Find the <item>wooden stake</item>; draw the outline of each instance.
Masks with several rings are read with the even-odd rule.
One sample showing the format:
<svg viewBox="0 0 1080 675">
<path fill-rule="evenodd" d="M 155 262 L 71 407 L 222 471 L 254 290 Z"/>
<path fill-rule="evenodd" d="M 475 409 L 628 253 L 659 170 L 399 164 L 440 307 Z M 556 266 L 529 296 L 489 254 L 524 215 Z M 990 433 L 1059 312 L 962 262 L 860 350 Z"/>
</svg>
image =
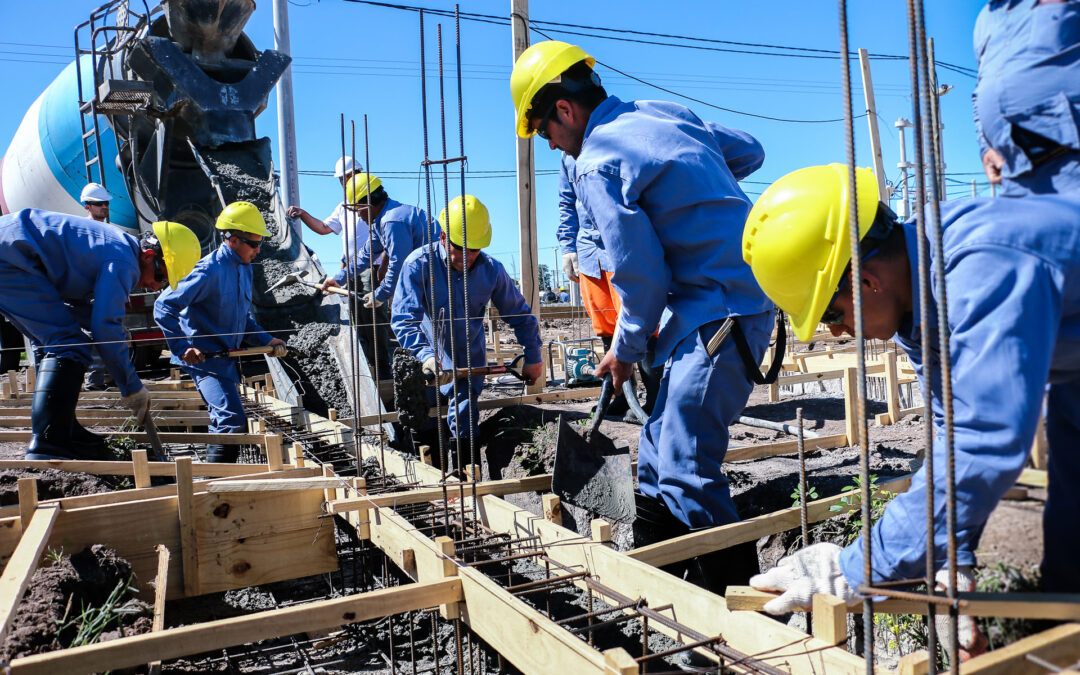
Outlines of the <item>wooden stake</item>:
<svg viewBox="0 0 1080 675">
<path fill-rule="evenodd" d="M 454 542 L 450 537 L 444 536 L 439 536 L 434 540 L 442 555 L 442 574 L 443 578 L 457 577 L 458 573 L 457 567 L 453 559 L 454 555 Z M 445 619 L 456 619 L 461 617 L 459 603 L 453 603 L 451 604 L 445 604 L 440 606 L 440 614 Z"/>
<path fill-rule="evenodd" d="M 266 434 L 264 438 L 264 443 L 269 471 L 280 471 L 283 465 L 282 450 L 282 437 L 278 434 Z"/>
<path fill-rule="evenodd" d="M 7 373 L 7 377 L 11 391 L 13 396 L 17 396 L 19 392 L 18 374 L 18 370 L 8 370 Z"/>
<path fill-rule="evenodd" d="M 370 529 L 370 509 L 366 508 L 359 508 L 357 512 L 355 524 L 358 537 L 362 540 L 369 540 L 371 536 Z M 367 495 L 366 478 L 362 477 L 357 477 L 352 479 L 353 486 L 360 495 Z"/>
<path fill-rule="evenodd" d="M 845 370 L 844 384 L 846 433 L 849 447 L 858 444 L 858 413 L 859 407 L 857 404 L 857 372 L 856 368 L 849 368 Z"/>
<path fill-rule="evenodd" d="M 294 442 L 292 446 L 293 455 L 292 462 L 298 468 L 305 468 L 304 449 L 302 444 L 298 442 Z"/>
<path fill-rule="evenodd" d="M 815 594 L 813 598 L 813 608 L 812 631 L 815 637 L 831 645 L 838 645 L 846 640 L 847 632 L 847 606 L 841 599 L 835 596 L 824 594 Z"/>
<path fill-rule="evenodd" d="M 32 365 L 26 368 L 26 389 L 27 393 L 34 393 L 36 390 L 36 370 Z"/>
<path fill-rule="evenodd" d="M 182 567 L 185 593 L 188 597 L 199 595 L 199 582 L 197 540 L 195 525 L 192 469 L 190 456 L 176 459 L 177 504 L 180 529 Z"/>
<path fill-rule="evenodd" d="M 25 533 L 38 506 L 37 482 L 35 478 L 19 478 L 17 481 L 19 504 L 22 530 Z"/>
<path fill-rule="evenodd" d="M 431 449 L 429 445 L 421 445 L 419 448 L 421 462 L 429 466 L 433 465 L 431 453 Z"/>
<path fill-rule="evenodd" d="M 542 498 L 544 515 L 545 519 L 558 525 L 562 525 L 562 513 L 561 502 L 559 496 L 552 494 L 545 494 Z"/>
<path fill-rule="evenodd" d="M 151 484 L 150 473 L 146 450 L 132 450 L 133 475 L 136 488 L 148 488 Z"/>
<path fill-rule="evenodd" d="M 593 519 L 590 523 L 591 537 L 594 542 L 606 544 L 610 543 L 612 539 L 611 525 L 605 520 L 599 518 Z"/>
<path fill-rule="evenodd" d="M 164 628 L 164 615 L 167 590 L 168 572 L 170 553 L 166 546 L 160 544 L 155 547 L 158 555 L 158 566 L 154 584 L 155 588 L 154 611 L 151 632 L 161 632 Z M 149 674 L 156 675 L 160 672 L 161 660 L 155 660 L 148 664 Z"/>
<path fill-rule="evenodd" d="M 618 647 L 603 651 L 604 659 L 605 675 L 637 675 L 640 671 L 639 665 L 635 660 L 624 648 Z"/>
<path fill-rule="evenodd" d="M 929 675 L 930 669 L 930 659 L 927 651 L 923 649 L 908 654 L 901 657 L 898 664 L 897 675 Z"/>
<path fill-rule="evenodd" d="M 16 609 L 20 603 L 47 543 L 58 514 L 60 510 L 58 505 L 52 504 L 41 507 L 35 512 L 29 524 L 24 529 L 17 546 L 4 568 L 3 576 L 0 580 L 0 644 L 5 639 Z"/>
<path fill-rule="evenodd" d="M 896 423 L 900 418 L 899 384 L 898 380 L 896 360 L 896 353 L 890 350 L 885 353 L 884 357 L 887 412 L 889 419 L 889 424 Z"/>
</svg>

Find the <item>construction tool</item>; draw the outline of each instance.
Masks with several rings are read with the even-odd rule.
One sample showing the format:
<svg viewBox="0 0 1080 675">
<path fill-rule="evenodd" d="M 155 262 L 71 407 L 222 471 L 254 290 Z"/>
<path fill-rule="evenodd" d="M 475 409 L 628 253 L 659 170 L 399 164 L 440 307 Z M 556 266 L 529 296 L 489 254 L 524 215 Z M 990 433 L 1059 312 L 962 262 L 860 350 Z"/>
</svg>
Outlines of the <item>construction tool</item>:
<svg viewBox="0 0 1080 675">
<path fill-rule="evenodd" d="M 338 287 L 328 287 L 324 286 L 325 282 L 319 283 L 312 282 L 304 279 L 308 274 L 307 269 L 299 272 L 287 274 L 267 289 L 268 293 L 276 289 L 298 283 L 306 285 L 327 293 L 349 296 L 356 295 L 346 289 Z"/>
<path fill-rule="evenodd" d="M 227 350 L 204 354 L 205 358 L 228 358 L 252 355 L 269 354 L 274 351 L 274 346 L 259 347 L 245 348 L 233 350 Z"/>
<path fill-rule="evenodd" d="M 552 479 L 552 491 L 568 503 L 604 517 L 624 523 L 632 522 L 636 514 L 629 447 L 626 441 L 615 442 L 598 431 L 613 397 L 612 377 L 610 373 L 604 377 L 598 402 L 590 428 L 583 434 L 575 431 L 560 414 Z M 629 401 L 635 400 L 628 381 L 622 389 Z"/>
<path fill-rule="evenodd" d="M 151 452 L 149 456 L 150 461 L 164 462 L 168 460 L 157 432 L 156 426 L 152 418 L 149 410 L 147 410 L 143 420 L 144 428 L 148 438 L 151 448 Z"/>
</svg>

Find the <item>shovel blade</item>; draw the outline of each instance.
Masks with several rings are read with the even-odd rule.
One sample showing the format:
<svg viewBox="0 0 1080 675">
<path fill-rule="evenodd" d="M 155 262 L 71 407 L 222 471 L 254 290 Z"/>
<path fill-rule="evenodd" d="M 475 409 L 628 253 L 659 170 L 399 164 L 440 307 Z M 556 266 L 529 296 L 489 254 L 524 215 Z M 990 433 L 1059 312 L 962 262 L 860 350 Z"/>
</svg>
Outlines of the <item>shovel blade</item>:
<svg viewBox="0 0 1080 675">
<path fill-rule="evenodd" d="M 573 505 L 619 522 L 631 523 L 635 515 L 635 507 L 629 448 L 626 443 L 615 444 L 611 439 L 597 432 L 590 434 L 588 439 L 574 429 L 560 416 L 552 481 L 552 489 L 560 498 Z"/>
</svg>

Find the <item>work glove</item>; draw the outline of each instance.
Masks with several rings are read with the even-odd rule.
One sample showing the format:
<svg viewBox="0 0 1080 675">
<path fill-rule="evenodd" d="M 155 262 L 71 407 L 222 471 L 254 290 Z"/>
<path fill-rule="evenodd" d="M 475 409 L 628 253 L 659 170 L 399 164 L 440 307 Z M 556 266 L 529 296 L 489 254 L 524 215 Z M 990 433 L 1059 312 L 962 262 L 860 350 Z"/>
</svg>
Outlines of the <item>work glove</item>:
<svg viewBox="0 0 1080 675">
<path fill-rule="evenodd" d="M 976 623 L 974 617 L 962 615 L 958 617 L 958 642 L 961 662 L 982 654 L 987 651 L 988 641 Z M 976 590 L 976 586 L 972 566 L 964 565 L 957 568 L 957 592 L 971 592 Z M 948 651 L 950 644 L 948 622 L 948 612 L 943 607 L 935 614 L 935 622 L 939 641 Z M 935 576 L 935 591 L 944 595 L 947 591 L 949 580 L 949 569 L 940 569 Z"/>
<path fill-rule="evenodd" d="M 380 306 L 384 303 L 374 297 L 373 292 L 369 292 L 362 297 L 363 307 L 369 309 L 374 309 Z"/>
<path fill-rule="evenodd" d="M 570 252 L 562 254 L 562 269 L 565 275 L 573 281 L 577 282 L 579 279 L 578 254 L 575 252 Z"/>
<path fill-rule="evenodd" d="M 270 352 L 270 356 L 276 358 L 282 358 L 288 356 L 288 351 L 287 346 L 283 343 L 279 343 L 277 344 L 269 345 L 274 349 Z"/>
<path fill-rule="evenodd" d="M 151 404 L 151 393 L 143 386 L 137 391 L 120 399 L 120 403 L 132 411 L 135 418 L 140 424 L 144 423 L 144 419 L 148 415 Z"/>
<path fill-rule="evenodd" d="M 443 370 L 440 374 L 437 368 L 437 359 L 433 356 L 425 360 L 422 366 L 422 370 L 426 377 L 430 381 L 434 381 L 437 385 L 442 386 L 451 383 L 453 380 L 452 372 Z"/>
<path fill-rule="evenodd" d="M 828 594 L 836 596 L 850 606 L 862 599 L 848 583 L 841 570 L 839 562 L 841 547 L 830 543 L 820 543 L 805 548 L 780 560 L 777 566 L 762 574 L 756 575 L 750 579 L 750 585 L 757 590 L 781 591 L 782 595 L 765 604 L 764 609 L 767 613 L 778 615 L 811 608 L 813 595 Z"/>
</svg>

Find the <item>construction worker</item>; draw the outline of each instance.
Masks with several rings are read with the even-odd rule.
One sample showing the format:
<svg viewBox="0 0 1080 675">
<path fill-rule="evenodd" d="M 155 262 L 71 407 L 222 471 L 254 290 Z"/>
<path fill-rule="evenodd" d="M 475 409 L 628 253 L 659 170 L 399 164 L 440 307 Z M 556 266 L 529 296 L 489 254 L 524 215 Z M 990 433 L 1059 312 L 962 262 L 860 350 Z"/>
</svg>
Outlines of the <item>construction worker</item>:
<svg viewBox="0 0 1080 675">
<path fill-rule="evenodd" d="M 140 423 L 149 411 L 151 395 L 140 380 L 129 358 L 123 320 L 128 294 L 137 287 L 155 290 L 187 273 L 198 258 L 199 248 L 195 234 L 177 223 L 158 222 L 139 240 L 115 228 L 86 218 L 28 209 L 0 217 L 0 311 L 25 335 L 29 337 L 40 354 L 32 412 L 33 435 L 26 453 L 27 459 L 75 459 L 98 460 L 111 458 L 103 439 L 84 429 L 74 417 L 84 372 L 91 361 L 91 343 L 98 348 L 119 388 L 122 404 L 131 410 Z M 88 342 L 84 329 L 93 337 Z"/>
<path fill-rule="evenodd" d="M 667 361 L 654 409 L 642 431 L 638 448 L 638 516 L 633 530 L 637 546 L 739 519 L 721 468 L 727 447 L 727 426 L 742 412 L 753 386 L 749 371 L 757 372 L 773 327 L 773 307 L 741 260 L 737 239 L 751 204 L 736 182 L 761 166 L 764 151 L 750 135 L 703 122 L 689 109 L 672 103 L 653 101 L 624 102 L 606 93 L 593 69 L 594 59 L 578 47 L 554 40 L 531 45 L 517 60 L 511 76 L 511 92 L 516 111 L 516 132 L 522 139 L 536 134 L 575 159 L 573 182 L 576 198 L 597 228 L 613 267 L 611 280 L 622 302 L 611 350 L 601 360 L 596 375 L 611 373 L 616 389 L 629 377 L 634 363 L 644 358 L 649 335 L 660 325 L 654 365 Z M 714 590 L 757 571 L 757 557 L 753 545 L 709 559 L 696 558 L 684 573 L 698 583 Z M 718 340 L 727 317 L 733 317 L 732 339 Z"/>
<path fill-rule="evenodd" d="M 156 302 L 154 316 L 166 337 L 172 354 L 171 361 L 190 375 L 209 411 L 211 433 L 244 433 L 247 429 L 247 420 L 237 386 L 241 380 L 236 361 L 223 354 L 243 346 L 274 346 L 271 356 L 282 357 L 287 354 L 285 343 L 262 330 L 251 315 L 252 289 L 251 263 L 259 251 L 264 237 L 270 236 L 263 217 L 255 205 L 240 200 L 226 206 L 217 218 L 215 227 L 223 233 L 224 241 L 219 248 L 201 259 L 177 286 L 163 293 Z M 234 444 L 207 444 L 207 462 L 236 462 L 240 447 Z"/>
<path fill-rule="evenodd" d="M 376 333 L 380 347 L 377 356 L 380 372 L 389 372 L 390 320 L 389 304 L 394 294 L 404 261 L 413 250 L 429 242 L 439 234 L 437 222 L 430 224 L 427 214 L 421 208 L 403 204 L 389 197 L 379 177 L 359 172 L 346 185 L 346 206 L 371 226 L 371 235 L 361 248 L 356 259 L 326 283 L 327 286 L 346 286 L 351 276 L 355 287 L 360 287 L 355 281 L 369 272 L 375 260 L 384 253 L 387 259 L 385 273 L 380 282 L 362 290 L 361 306 L 368 311 L 362 313 L 361 324 L 371 323 L 371 310 L 375 310 Z"/>
<path fill-rule="evenodd" d="M 336 234 L 341 236 L 343 253 L 341 263 L 343 268 L 347 266 L 349 260 L 355 259 L 356 254 L 367 241 L 369 230 L 367 223 L 357 217 L 356 213 L 346 208 L 346 203 L 342 200 L 325 220 L 319 220 L 297 205 L 289 206 L 285 213 L 288 218 L 299 218 L 311 230 L 320 235 Z M 350 156 L 344 156 L 336 161 L 334 168 L 334 175 L 343 187 L 354 175 L 363 171 L 363 167 Z M 350 255 L 350 245 L 353 249 Z"/>
<path fill-rule="evenodd" d="M 109 203 L 113 197 L 101 184 L 90 182 L 81 191 L 80 200 L 87 213 L 89 218 L 98 222 L 109 222 Z M 107 389 L 110 383 L 108 375 L 108 370 L 103 359 L 96 348 L 91 346 L 92 360 L 87 370 L 84 384 L 86 391 L 99 391 Z"/>
<path fill-rule="evenodd" d="M 402 347 L 410 350 L 423 364 L 423 370 L 439 383 L 441 395 L 455 399 L 449 407 L 447 419 L 452 438 L 474 437 L 479 418 L 478 411 L 469 412 L 469 400 L 475 401 L 483 389 L 485 377 L 473 377 L 470 384 L 463 380 L 454 384 L 450 370 L 467 367 L 469 355 L 473 368 L 487 365 L 484 322 L 486 308 L 489 302 L 497 309 L 500 319 L 511 326 L 525 354 L 523 374 L 530 383 L 543 376 L 539 325 L 529 306 L 499 261 L 481 251 L 491 242 L 491 225 L 487 209 L 475 196 L 454 198 L 440 214 L 440 246 L 420 246 L 404 260 L 398 291 L 393 298 L 393 329 Z M 441 322 L 444 328 L 453 312 L 453 335 L 456 364 L 452 357 L 451 331 L 438 330 L 439 342 L 435 340 L 435 324 Z M 465 321 L 466 283 L 468 294 L 468 325 Z M 452 294 L 448 285 L 448 266 L 452 273 Z"/>
<path fill-rule="evenodd" d="M 566 288 L 561 286 L 559 289 L 559 293 L 557 298 L 559 303 L 568 303 L 570 300 L 570 296 Z"/>
<path fill-rule="evenodd" d="M 577 199 L 572 178 L 575 162 L 570 155 L 562 153 L 558 186 L 559 196 L 559 223 L 557 234 L 562 252 L 562 268 L 568 279 L 579 283 L 583 303 L 592 323 L 594 334 L 601 339 L 605 352 L 610 352 L 621 303 L 620 298 L 611 283 L 612 264 L 603 246 L 599 231 Z M 662 366 L 654 366 L 656 333 L 647 337 L 644 357 L 637 364 L 646 392 L 646 400 L 642 407 L 647 414 L 652 412 L 662 373 Z M 608 407 L 608 416 L 625 414 L 623 422 L 640 423 L 620 390 Z"/>
<path fill-rule="evenodd" d="M 974 47 L 978 65 L 978 80 L 973 96 L 976 127 L 985 173 L 991 183 L 1002 185 L 1004 196 L 1053 193 L 1074 194 L 1080 191 L 1080 3 L 1049 0 L 992 0 L 979 12 L 974 31 Z"/>
<path fill-rule="evenodd" d="M 941 202 L 942 247 L 928 241 L 932 258 L 945 256 L 955 451 L 958 572 L 974 564 L 974 550 L 989 515 L 1020 474 L 1032 444 L 1048 382 L 1047 433 L 1050 442 L 1049 493 L 1044 514 L 1043 586 L 1048 592 L 1080 592 L 1076 563 L 1080 549 L 1073 534 L 1080 515 L 1080 458 L 1074 450 L 1080 427 L 1080 218 L 1080 198 L 1074 195 L 1034 195 L 1021 199 L 970 199 Z M 907 351 L 921 378 L 925 362 L 935 371 L 940 355 L 936 335 L 930 345 L 921 344 L 921 320 L 936 321 L 937 284 L 931 285 L 929 314 L 923 316 L 919 303 L 918 238 L 914 223 L 898 224 L 889 208 L 877 202 L 877 186 L 870 169 L 857 169 L 857 216 L 861 239 L 862 279 L 851 279 L 850 263 L 848 167 L 836 164 L 801 169 L 778 180 L 762 194 L 750 215 L 743 236 L 744 257 L 762 288 L 789 316 L 799 339 L 809 340 L 820 321 L 836 335 L 854 333 L 853 283 L 860 283 L 865 337 L 894 340 Z M 861 538 L 844 549 L 832 544 L 814 544 L 781 561 L 779 566 L 751 580 L 754 587 L 785 592 L 764 607 L 774 615 L 809 607 L 814 593 L 831 593 L 853 604 L 858 585 L 924 576 L 926 552 L 926 468 L 915 473 L 910 488 L 892 500 L 872 531 L 873 579 L 865 580 Z M 940 568 L 947 560 L 945 439 L 940 375 L 933 376 L 935 503 L 935 560 Z"/>
</svg>

